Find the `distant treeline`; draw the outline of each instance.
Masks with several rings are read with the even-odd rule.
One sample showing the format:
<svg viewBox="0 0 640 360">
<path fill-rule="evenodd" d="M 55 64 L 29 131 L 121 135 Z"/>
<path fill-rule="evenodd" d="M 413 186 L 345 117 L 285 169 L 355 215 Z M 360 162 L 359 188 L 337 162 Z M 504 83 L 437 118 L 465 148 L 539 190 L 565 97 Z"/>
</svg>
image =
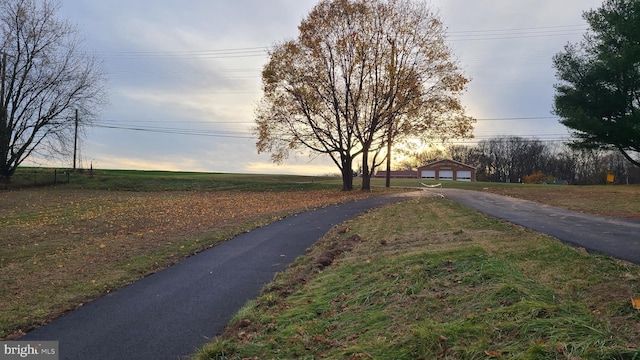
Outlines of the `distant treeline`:
<svg viewBox="0 0 640 360">
<path fill-rule="evenodd" d="M 477 181 L 506 182 L 516 183 L 523 182 L 537 183 L 557 181 L 580 185 L 605 184 L 610 173 L 614 176 L 614 182 L 620 184 L 640 184 L 640 169 L 629 162 L 619 152 L 600 150 L 578 150 L 561 143 L 517 137 L 499 137 L 481 141 L 476 146 L 450 145 L 444 150 L 433 150 L 413 154 L 400 165 L 404 169 L 410 169 L 440 158 L 448 158 L 477 167 Z"/>
</svg>

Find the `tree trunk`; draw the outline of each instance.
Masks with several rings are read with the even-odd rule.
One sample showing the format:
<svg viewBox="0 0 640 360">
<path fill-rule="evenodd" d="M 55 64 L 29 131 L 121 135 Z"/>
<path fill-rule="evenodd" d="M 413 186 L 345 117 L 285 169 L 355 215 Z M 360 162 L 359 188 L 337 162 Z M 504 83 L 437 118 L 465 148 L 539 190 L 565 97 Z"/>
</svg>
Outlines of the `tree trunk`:
<svg viewBox="0 0 640 360">
<path fill-rule="evenodd" d="M 371 191 L 371 175 L 368 173 L 363 172 L 362 179 L 362 191 Z"/>
<path fill-rule="evenodd" d="M 12 168 L 7 166 L 0 166 L 0 183 L 10 183 L 11 181 L 11 177 L 15 170 L 14 168 L 12 172 Z"/>
<path fill-rule="evenodd" d="M 342 176 L 342 180 L 343 184 L 342 191 L 353 191 L 353 177 L 352 160 L 350 156 L 342 156 L 342 170 L 341 168 Z"/>
<path fill-rule="evenodd" d="M 361 190 L 364 191 L 371 191 L 371 172 L 369 168 L 368 159 L 369 147 L 368 145 L 363 148 L 362 157 L 362 165 L 363 169 L 362 174 L 362 185 Z"/>
</svg>

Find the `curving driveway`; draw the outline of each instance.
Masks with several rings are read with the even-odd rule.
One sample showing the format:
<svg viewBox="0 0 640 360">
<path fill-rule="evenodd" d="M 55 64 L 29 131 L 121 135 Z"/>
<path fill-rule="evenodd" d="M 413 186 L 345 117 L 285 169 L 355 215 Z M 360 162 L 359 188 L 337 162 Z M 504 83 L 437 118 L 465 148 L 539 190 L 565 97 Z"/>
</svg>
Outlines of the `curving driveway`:
<svg viewBox="0 0 640 360">
<path fill-rule="evenodd" d="M 292 216 L 242 235 L 184 260 L 179 263 L 89 303 L 57 319 L 51 323 L 27 333 L 19 341 L 59 341 L 59 359 L 96 360 L 114 359 L 119 360 L 178 359 L 190 355 L 214 336 L 220 334 L 233 315 L 249 300 L 255 298 L 263 286 L 272 280 L 275 273 L 282 271 L 295 259 L 333 227 L 369 209 L 402 200 L 409 194 L 368 198 L 322 208 Z"/>
<path fill-rule="evenodd" d="M 326 233 L 330 228 L 367 210 L 407 198 L 440 194 L 452 200 L 493 216 L 552 235 L 565 242 L 640 264 L 640 222 L 587 215 L 559 209 L 527 201 L 479 192 L 449 189 L 437 189 L 398 195 L 375 197 L 327 207 L 299 214 L 245 234 L 199 254 L 90 303 L 24 336 L 22 341 L 59 341 L 60 359 L 144 359 L 177 359 L 190 354 L 216 334 L 220 334 L 227 323 L 246 301 L 255 297 L 263 286 L 271 280 L 276 272 L 284 270 L 292 261 Z"/>
<path fill-rule="evenodd" d="M 454 189 L 434 189 L 425 191 L 442 194 L 446 198 L 489 215 L 553 236 L 566 243 L 575 246 L 584 248 L 589 252 L 609 255 L 624 260 L 640 264 L 640 221 L 636 220 L 615 218 L 586 214 L 562 209 L 529 201 L 484 192 Z"/>
</svg>

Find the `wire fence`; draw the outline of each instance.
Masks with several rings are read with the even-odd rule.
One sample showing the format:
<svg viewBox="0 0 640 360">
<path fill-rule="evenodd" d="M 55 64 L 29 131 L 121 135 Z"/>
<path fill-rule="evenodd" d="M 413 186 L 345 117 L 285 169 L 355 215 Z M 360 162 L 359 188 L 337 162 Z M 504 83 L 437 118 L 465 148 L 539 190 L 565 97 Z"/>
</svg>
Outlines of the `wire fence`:
<svg viewBox="0 0 640 360">
<path fill-rule="evenodd" d="M 29 169 L 21 168 L 9 180 L 5 179 L 0 179 L 0 189 L 5 189 L 29 187 L 47 186 L 63 184 L 67 184 L 71 181 L 72 170 L 62 169 L 27 168 Z"/>
</svg>

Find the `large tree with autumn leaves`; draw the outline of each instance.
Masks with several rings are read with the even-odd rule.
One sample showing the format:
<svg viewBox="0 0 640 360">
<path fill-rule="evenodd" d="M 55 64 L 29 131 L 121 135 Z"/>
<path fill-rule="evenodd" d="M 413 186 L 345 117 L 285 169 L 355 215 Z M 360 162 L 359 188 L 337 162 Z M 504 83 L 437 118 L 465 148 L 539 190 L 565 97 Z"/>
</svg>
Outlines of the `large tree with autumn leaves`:
<svg viewBox="0 0 640 360">
<path fill-rule="evenodd" d="M 343 190 L 353 190 L 353 161 L 361 155 L 363 175 L 362 190 L 370 190 L 370 179 L 376 167 L 382 164 L 383 155 L 391 149 L 391 143 L 410 137 L 425 139 L 433 136 L 448 137 L 468 137 L 472 128 L 473 119 L 465 115 L 459 98 L 468 81 L 462 74 L 445 42 L 445 27 L 434 12 L 425 3 L 408 0 L 322 0 L 300 24 L 298 38 L 280 44 L 274 47 L 262 74 L 264 96 L 257 109 L 257 151 L 270 153 L 274 162 L 283 162 L 292 151 L 307 151 L 329 155 L 342 173 Z"/>
</svg>

